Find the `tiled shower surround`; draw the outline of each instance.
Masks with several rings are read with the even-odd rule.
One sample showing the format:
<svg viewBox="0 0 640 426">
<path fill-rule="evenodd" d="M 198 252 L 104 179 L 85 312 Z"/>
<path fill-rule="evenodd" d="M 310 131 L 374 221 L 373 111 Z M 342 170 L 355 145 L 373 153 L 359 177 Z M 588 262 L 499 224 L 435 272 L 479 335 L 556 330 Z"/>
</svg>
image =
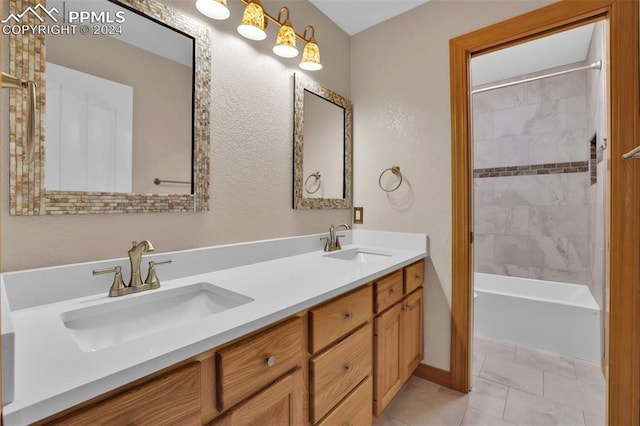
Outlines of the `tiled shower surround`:
<svg viewBox="0 0 640 426">
<path fill-rule="evenodd" d="M 473 95 L 474 146 L 475 150 L 474 178 L 475 196 L 474 225 L 475 271 L 482 272 L 571 283 L 587 284 L 589 275 L 589 190 L 590 180 L 588 164 L 593 127 L 588 122 L 588 85 L 589 71 L 577 72 Z"/>
</svg>

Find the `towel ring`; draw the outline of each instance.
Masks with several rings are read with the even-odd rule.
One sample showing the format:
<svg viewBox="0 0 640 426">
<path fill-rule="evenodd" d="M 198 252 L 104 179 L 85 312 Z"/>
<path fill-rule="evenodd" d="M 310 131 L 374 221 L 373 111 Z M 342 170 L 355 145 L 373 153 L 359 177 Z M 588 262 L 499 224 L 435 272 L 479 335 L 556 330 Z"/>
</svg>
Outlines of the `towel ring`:
<svg viewBox="0 0 640 426">
<path fill-rule="evenodd" d="M 304 184 L 305 190 L 306 190 L 308 194 L 312 194 L 316 193 L 319 189 L 321 185 L 320 184 L 321 175 L 319 171 L 309 175 L 306 179 Z M 313 176 L 315 179 L 316 186 L 314 190 L 312 192 L 309 188 L 309 181 Z"/>
<path fill-rule="evenodd" d="M 398 189 L 402 183 L 403 181 L 403 177 L 401 172 L 400 171 L 400 167 L 394 165 L 393 167 L 385 169 L 381 174 L 379 178 L 379 185 L 382 190 L 386 192 L 392 192 Z M 399 182 L 396 186 L 391 189 L 387 189 L 383 187 L 382 183 L 382 179 L 385 173 L 389 172 L 389 171 L 400 178 Z"/>
</svg>

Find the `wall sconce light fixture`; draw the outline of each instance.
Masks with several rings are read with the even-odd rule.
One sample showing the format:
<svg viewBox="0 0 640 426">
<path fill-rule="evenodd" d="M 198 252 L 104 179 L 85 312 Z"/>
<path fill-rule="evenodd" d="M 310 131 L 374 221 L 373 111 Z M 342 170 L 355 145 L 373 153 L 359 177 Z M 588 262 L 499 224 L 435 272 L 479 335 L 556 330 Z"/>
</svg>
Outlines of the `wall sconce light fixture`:
<svg viewBox="0 0 640 426">
<path fill-rule="evenodd" d="M 277 15 L 277 19 L 268 14 L 261 5 L 259 0 L 241 0 L 246 6 L 241 22 L 237 29 L 240 34 L 246 38 L 253 40 L 263 40 L 267 37 L 265 31 L 268 20 L 280 26 L 273 52 L 280 57 L 291 58 L 298 56 L 298 50 L 296 44 L 296 37 L 305 42 L 302 58 L 300 64 L 301 68 L 310 71 L 322 70 L 319 48 L 315 38 L 315 28 L 309 24 L 305 27 L 303 35 L 296 34 L 289 17 L 289 8 L 281 7 Z M 220 20 L 226 20 L 230 15 L 226 0 L 196 0 L 196 7 L 200 13 L 213 19 Z"/>
</svg>

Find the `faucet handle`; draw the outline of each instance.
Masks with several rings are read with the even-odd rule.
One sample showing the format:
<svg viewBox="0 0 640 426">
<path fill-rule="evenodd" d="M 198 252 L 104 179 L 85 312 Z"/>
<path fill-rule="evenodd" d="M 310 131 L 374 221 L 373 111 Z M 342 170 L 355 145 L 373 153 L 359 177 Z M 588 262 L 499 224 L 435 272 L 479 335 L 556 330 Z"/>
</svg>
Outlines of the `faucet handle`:
<svg viewBox="0 0 640 426">
<path fill-rule="evenodd" d="M 149 261 L 149 265 L 148 272 L 147 276 L 145 280 L 145 285 L 149 285 L 150 289 L 160 288 L 160 282 L 155 270 L 155 266 L 158 265 L 168 264 L 172 263 L 172 260 L 167 260 L 158 262 L 154 261 Z"/>
<path fill-rule="evenodd" d="M 330 238 L 328 237 L 320 237 L 320 240 L 324 240 L 325 242 L 324 251 L 327 252 L 331 251 L 330 248 Z"/>
<path fill-rule="evenodd" d="M 123 280 L 121 270 L 121 266 L 114 266 L 116 267 L 101 269 L 93 270 L 93 275 L 107 274 L 113 272 L 115 273 L 113 282 L 109 291 L 109 296 L 112 297 L 121 296 L 127 294 L 131 292 L 130 288 L 126 286 Z"/>
<path fill-rule="evenodd" d="M 343 234 L 339 235 L 336 235 L 336 239 L 335 248 L 333 249 L 337 250 L 341 250 L 340 238 L 345 237 L 345 235 Z"/>
</svg>

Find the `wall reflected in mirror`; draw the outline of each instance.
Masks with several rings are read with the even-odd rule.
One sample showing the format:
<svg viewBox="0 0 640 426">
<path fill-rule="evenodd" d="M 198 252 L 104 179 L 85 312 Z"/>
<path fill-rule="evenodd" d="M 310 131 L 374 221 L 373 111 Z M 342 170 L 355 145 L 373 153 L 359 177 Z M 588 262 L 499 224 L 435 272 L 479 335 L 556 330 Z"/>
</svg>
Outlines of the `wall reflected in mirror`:
<svg viewBox="0 0 640 426">
<path fill-rule="evenodd" d="M 303 176 L 305 177 L 304 196 L 310 198 L 344 198 L 344 123 L 345 109 L 305 89 L 304 94 L 304 123 Z"/>
<path fill-rule="evenodd" d="M 88 34 L 46 35 L 45 186 L 46 190 L 133 193 L 192 193 L 192 184 L 194 38 L 142 16 L 131 10 L 108 0 L 49 0 L 48 5 L 57 9 L 108 12 L 111 17 L 122 16 L 122 22 L 102 26 L 96 35 L 92 25 Z M 154 184 L 155 178 L 185 182 L 185 184 Z"/>
<path fill-rule="evenodd" d="M 348 99 L 315 82 L 303 75 L 296 73 L 294 77 L 295 94 L 294 101 L 294 209 L 339 209 L 352 207 L 352 104 Z"/>
</svg>

